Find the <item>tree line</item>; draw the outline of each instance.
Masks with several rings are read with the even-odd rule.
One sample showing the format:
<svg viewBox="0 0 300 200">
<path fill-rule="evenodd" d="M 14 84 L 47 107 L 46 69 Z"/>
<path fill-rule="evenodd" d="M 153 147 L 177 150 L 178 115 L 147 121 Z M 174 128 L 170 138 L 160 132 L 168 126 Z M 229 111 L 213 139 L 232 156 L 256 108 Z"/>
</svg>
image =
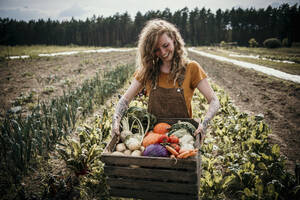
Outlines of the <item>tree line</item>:
<svg viewBox="0 0 300 200">
<path fill-rule="evenodd" d="M 127 46 L 135 46 L 140 32 L 146 21 L 155 18 L 161 18 L 176 24 L 187 44 L 195 46 L 202 45 L 210 45 L 222 42 L 237 42 L 238 45 L 247 46 L 250 38 L 254 38 L 260 45 L 268 38 L 277 38 L 280 40 L 287 38 L 290 44 L 293 42 L 300 42 L 300 27 L 298 21 L 300 18 L 300 5 L 283 4 L 277 8 L 269 7 L 259 9 L 249 8 L 245 9 L 237 8 L 228 9 L 224 11 L 219 8 L 214 14 L 210 9 L 202 8 L 195 8 L 191 11 L 186 7 L 182 9 L 172 12 L 167 8 L 162 11 L 158 10 L 156 11 L 152 10 L 145 13 L 137 12 L 133 20 L 127 12 L 122 14 L 118 13 L 112 16 L 107 17 L 99 16 L 94 16 L 85 20 L 77 20 L 73 18 L 69 21 L 47 20 L 40 19 L 38 20 L 22 21 L 6 18 L 0 18 L 0 45 L 32 45 L 36 44 L 57 45 L 67 45 L 110 46 L 124 47 Z"/>
</svg>

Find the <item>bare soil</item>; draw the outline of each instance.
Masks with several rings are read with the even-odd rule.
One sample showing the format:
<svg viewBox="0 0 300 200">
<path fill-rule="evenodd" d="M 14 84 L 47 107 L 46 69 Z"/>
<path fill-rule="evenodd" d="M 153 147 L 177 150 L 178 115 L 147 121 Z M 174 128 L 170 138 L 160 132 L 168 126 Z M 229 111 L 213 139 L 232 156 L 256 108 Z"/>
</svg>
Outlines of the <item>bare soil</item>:
<svg viewBox="0 0 300 200">
<path fill-rule="evenodd" d="M 103 73 L 104 70 L 118 65 L 135 64 L 135 51 L 130 51 L 128 52 L 93 53 L 85 53 L 67 56 L 46 57 L 27 59 L 8 60 L 4 62 L 0 62 L 0 117 L 4 117 L 7 110 L 14 106 L 22 105 L 22 112 L 25 112 L 36 103 L 38 98 L 41 101 L 47 100 L 57 96 L 61 96 L 63 92 L 79 86 L 86 80 L 90 79 L 95 76 L 96 73 Z"/>
<path fill-rule="evenodd" d="M 260 73 L 253 70 L 246 69 L 230 64 L 218 61 L 190 52 L 189 54 L 190 58 L 199 62 L 212 80 L 226 91 L 239 109 L 241 111 L 254 115 L 263 114 L 267 123 L 270 127 L 272 132 L 269 136 L 270 142 L 273 144 L 279 144 L 281 149 L 281 153 L 287 157 L 287 167 L 290 172 L 294 173 L 295 164 L 300 162 L 300 90 L 300 84 L 283 80 Z"/>
</svg>

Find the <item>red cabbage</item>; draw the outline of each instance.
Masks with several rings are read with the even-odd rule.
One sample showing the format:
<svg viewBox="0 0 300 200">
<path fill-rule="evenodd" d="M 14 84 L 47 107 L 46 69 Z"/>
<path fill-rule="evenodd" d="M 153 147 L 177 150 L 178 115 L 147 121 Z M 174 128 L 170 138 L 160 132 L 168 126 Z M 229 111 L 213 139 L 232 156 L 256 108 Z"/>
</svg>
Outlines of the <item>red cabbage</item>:
<svg viewBox="0 0 300 200">
<path fill-rule="evenodd" d="M 152 144 L 148 146 L 147 146 L 144 151 L 142 155 L 144 156 L 157 157 L 169 157 L 169 153 L 167 149 L 163 146 L 160 144 Z"/>
</svg>

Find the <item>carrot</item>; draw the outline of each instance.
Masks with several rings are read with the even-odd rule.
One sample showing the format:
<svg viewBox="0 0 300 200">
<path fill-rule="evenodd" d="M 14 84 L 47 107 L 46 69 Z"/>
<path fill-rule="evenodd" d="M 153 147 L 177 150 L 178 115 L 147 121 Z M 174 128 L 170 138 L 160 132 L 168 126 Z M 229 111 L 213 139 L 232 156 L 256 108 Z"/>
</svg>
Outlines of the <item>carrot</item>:
<svg viewBox="0 0 300 200">
<path fill-rule="evenodd" d="M 179 151 L 179 155 L 180 154 L 185 152 L 190 150 L 184 149 L 180 149 Z"/>
<path fill-rule="evenodd" d="M 184 152 L 193 150 L 198 151 L 200 150 L 197 148 L 195 149 L 181 149 L 179 150 L 179 154 L 183 153 Z"/>
<path fill-rule="evenodd" d="M 182 157 L 189 154 L 191 150 L 186 150 L 188 151 L 185 151 L 181 153 L 176 157 L 178 158 L 184 158 Z"/>
<path fill-rule="evenodd" d="M 168 145 L 165 146 L 165 147 L 172 155 L 177 156 L 180 154 L 172 147 Z"/>
<path fill-rule="evenodd" d="M 196 151 L 192 151 L 190 152 L 182 157 L 182 158 L 186 158 L 191 157 L 196 155 L 198 153 Z"/>
<path fill-rule="evenodd" d="M 191 150 L 187 150 L 181 153 L 176 157 L 178 158 L 186 158 L 196 155 L 198 151 L 198 149 L 193 149 Z"/>
</svg>

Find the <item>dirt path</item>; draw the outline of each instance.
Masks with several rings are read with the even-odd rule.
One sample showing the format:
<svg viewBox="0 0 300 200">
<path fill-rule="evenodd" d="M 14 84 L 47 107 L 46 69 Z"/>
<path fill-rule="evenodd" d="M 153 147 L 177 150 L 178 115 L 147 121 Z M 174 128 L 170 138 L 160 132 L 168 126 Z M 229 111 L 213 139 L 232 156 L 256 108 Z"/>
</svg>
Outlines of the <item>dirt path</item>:
<svg viewBox="0 0 300 200">
<path fill-rule="evenodd" d="M 298 84 L 271 77 L 255 71 L 242 68 L 229 64 L 217 61 L 209 58 L 203 57 L 195 53 L 189 52 L 190 58 L 199 62 L 212 80 L 226 91 L 233 100 L 235 105 L 242 111 L 252 114 L 263 114 L 272 131 L 270 138 L 271 143 L 280 145 L 282 154 L 288 157 L 287 166 L 290 172 L 294 171 L 295 162 L 300 162 L 300 96 L 300 84 Z"/>
</svg>

